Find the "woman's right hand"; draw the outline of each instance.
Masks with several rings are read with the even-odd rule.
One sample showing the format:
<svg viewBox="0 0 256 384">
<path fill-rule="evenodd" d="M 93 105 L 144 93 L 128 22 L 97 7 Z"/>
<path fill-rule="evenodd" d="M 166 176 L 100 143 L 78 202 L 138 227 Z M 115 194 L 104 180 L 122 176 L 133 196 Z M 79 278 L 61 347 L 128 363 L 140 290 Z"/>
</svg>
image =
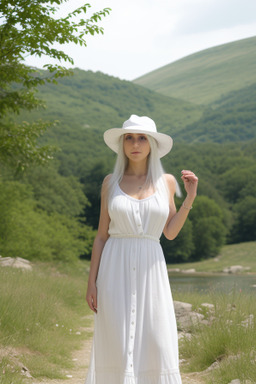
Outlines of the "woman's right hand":
<svg viewBox="0 0 256 384">
<path fill-rule="evenodd" d="M 96 283 L 92 283 L 94 284 L 88 284 L 87 292 L 86 297 L 87 302 L 91 310 L 97 313 L 97 290 Z"/>
</svg>

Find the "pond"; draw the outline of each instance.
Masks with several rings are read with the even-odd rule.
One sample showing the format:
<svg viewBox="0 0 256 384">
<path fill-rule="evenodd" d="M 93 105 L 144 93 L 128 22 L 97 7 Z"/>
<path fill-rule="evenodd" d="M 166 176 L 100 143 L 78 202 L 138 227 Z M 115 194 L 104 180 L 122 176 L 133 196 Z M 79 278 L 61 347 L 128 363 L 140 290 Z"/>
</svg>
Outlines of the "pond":
<svg viewBox="0 0 256 384">
<path fill-rule="evenodd" d="M 256 275 L 201 275 L 195 274 L 191 275 L 174 273 L 176 274 L 169 274 L 170 285 L 173 292 L 199 292 L 204 293 L 215 291 L 213 292 L 229 293 L 233 291 L 247 293 L 256 294 Z"/>
</svg>

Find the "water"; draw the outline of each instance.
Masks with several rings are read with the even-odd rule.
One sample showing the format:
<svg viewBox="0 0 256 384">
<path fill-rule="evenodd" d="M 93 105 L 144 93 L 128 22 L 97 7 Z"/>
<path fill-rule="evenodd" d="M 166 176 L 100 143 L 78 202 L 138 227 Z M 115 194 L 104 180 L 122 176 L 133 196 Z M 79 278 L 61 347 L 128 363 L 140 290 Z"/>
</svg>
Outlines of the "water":
<svg viewBox="0 0 256 384">
<path fill-rule="evenodd" d="M 256 275 L 191 275 L 179 274 L 169 274 L 169 278 L 171 287 L 173 292 L 177 291 L 180 292 L 197 292 L 206 293 L 214 291 L 215 292 L 228 293 L 234 291 L 247 293 L 256 294 Z"/>
</svg>

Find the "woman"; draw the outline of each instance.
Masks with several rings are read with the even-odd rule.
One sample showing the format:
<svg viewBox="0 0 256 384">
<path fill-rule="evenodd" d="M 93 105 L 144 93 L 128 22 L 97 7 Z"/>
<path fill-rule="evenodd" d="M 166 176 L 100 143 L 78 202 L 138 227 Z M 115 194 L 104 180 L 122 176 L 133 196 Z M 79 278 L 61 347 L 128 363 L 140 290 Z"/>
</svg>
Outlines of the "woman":
<svg viewBox="0 0 256 384">
<path fill-rule="evenodd" d="M 179 371 L 177 329 L 166 265 L 159 241 L 162 231 L 169 240 L 174 239 L 182 228 L 196 195 L 198 179 L 192 171 L 182 171 L 182 178 L 187 195 L 180 209 L 176 212 L 174 200 L 177 184 L 174 177 L 163 173 L 160 159 L 172 149 L 172 140 L 170 136 L 157 132 L 154 121 L 147 117 L 132 116 L 124 123 L 122 128 L 114 128 L 104 132 L 104 139 L 107 145 L 118 154 L 113 174 L 106 177 L 103 182 L 101 210 L 98 230 L 93 247 L 86 299 L 90 308 L 95 312 L 95 328 L 90 366 L 85 384 L 181 384 Z"/>
</svg>

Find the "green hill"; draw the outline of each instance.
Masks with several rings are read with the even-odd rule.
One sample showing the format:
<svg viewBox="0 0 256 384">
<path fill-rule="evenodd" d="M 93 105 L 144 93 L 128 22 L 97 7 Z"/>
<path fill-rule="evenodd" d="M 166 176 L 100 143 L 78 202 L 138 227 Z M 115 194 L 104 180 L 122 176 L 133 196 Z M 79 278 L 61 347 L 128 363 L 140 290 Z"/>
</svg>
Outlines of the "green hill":
<svg viewBox="0 0 256 384">
<path fill-rule="evenodd" d="M 98 72 L 96 73 L 75 69 L 73 76 L 60 79 L 58 85 L 47 84 L 39 88 L 38 96 L 46 101 L 46 109 L 21 114 L 19 119 L 29 121 L 39 118 L 46 120 L 59 120 L 58 126 L 48 131 L 43 140 L 57 145 L 62 149 L 58 156 L 61 163 L 61 173 L 66 174 L 83 174 L 85 170 L 91 168 L 96 161 L 106 161 L 106 156 L 112 156 L 112 152 L 104 146 L 102 132 L 109 128 L 121 126 L 124 120 L 128 119 L 131 114 L 145 115 L 149 116 L 155 120 L 159 131 L 168 133 L 174 136 L 189 123 L 197 121 L 202 115 L 204 108 L 188 102 L 164 96 L 128 81 L 123 81 L 117 78 L 111 77 Z"/>
<path fill-rule="evenodd" d="M 118 126 L 132 114 L 147 115 L 153 118 L 157 122 L 158 130 L 171 133 L 176 132 L 192 121 L 196 121 L 202 114 L 203 108 L 188 102 L 172 97 L 167 97 L 130 82 L 106 75 L 100 72 L 85 71 L 78 69 L 74 69 L 74 75 L 60 79 L 57 86 L 54 84 L 47 84 L 39 88 L 39 97 L 42 97 L 46 102 L 47 109 L 44 111 L 39 111 L 38 116 L 60 120 L 62 125 L 80 129 L 96 128 L 102 131 L 113 126 Z M 35 113 L 26 116 L 31 120 L 31 116 L 35 117 Z"/>
<path fill-rule="evenodd" d="M 210 108 L 206 110 L 198 121 L 191 124 L 180 130 L 177 136 L 177 140 L 181 140 L 187 142 L 217 142 L 221 143 L 234 142 L 241 142 L 253 139 L 256 137 L 256 110 L 255 106 L 256 96 L 256 83 L 237 91 L 233 91 L 219 99 L 214 104 L 214 108 Z"/>
<path fill-rule="evenodd" d="M 254 107 L 256 98 L 256 88 L 254 84 L 226 94 L 215 102 L 211 107 L 199 106 L 186 101 L 165 96 L 135 84 L 102 74 L 75 69 L 74 75 L 60 80 L 58 85 L 47 84 L 39 89 L 39 96 L 46 100 L 47 109 L 20 115 L 21 119 L 30 120 L 38 118 L 49 120 L 59 120 L 58 126 L 48 131 L 43 140 L 58 145 L 62 150 L 57 156 L 60 161 L 60 167 L 61 173 L 67 175 L 71 174 L 82 175 L 94 166 L 96 161 L 111 165 L 112 152 L 103 144 L 102 132 L 109 127 L 120 126 L 124 120 L 128 118 L 130 114 L 147 115 L 153 118 L 157 123 L 159 130 L 172 135 L 175 143 L 179 142 L 217 142 L 221 143 L 246 141 L 256 137 L 255 125 L 256 121 L 256 111 Z"/>
<path fill-rule="evenodd" d="M 212 48 L 193 54 L 156 70 L 134 80 L 134 84 L 138 84 L 158 92 L 167 96 L 172 96 L 198 104 L 209 104 L 215 101 L 227 93 L 250 85 L 256 82 L 256 37 L 252 37 Z"/>
</svg>

